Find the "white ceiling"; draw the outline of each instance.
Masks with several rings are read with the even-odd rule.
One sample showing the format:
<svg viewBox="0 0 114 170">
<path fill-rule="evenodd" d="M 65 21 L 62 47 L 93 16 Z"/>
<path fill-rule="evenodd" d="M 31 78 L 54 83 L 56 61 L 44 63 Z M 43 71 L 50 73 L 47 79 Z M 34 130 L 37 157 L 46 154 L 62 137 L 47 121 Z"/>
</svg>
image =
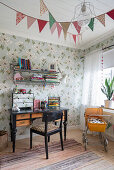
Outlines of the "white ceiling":
<svg viewBox="0 0 114 170">
<path fill-rule="evenodd" d="M 88 27 L 82 29 L 82 40 L 76 44 L 77 49 L 78 48 L 86 48 L 91 45 L 104 39 L 112 35 L 114 35 L 114 22 L 110 17 L 106 15 L 106 26 L 104 27 L 100 22 L 95 19 L 94 31 L 91 31 Z M 48 9 L 56 20 L 56 21 L 60 22 L 70 22 L 73 17 L 74 13 L 74 7 L 80 3 L 84 1 L 80 0 L 69 0 L 71 1 L 65 0 L 43 0 L 46 5 Z M 47 11 L 41 18 L 40 14 L 40 0 L 11 0 L 2 0 L 0 1 L 4 3 L 27 15 L 37 18 L 49 21 L 49 16 Z M 57 32 L 53 32 L 55 34 L 47 37 L 47 33 L 50 31 L 48 26 L 42 31 L 45 31 L 45 33 L 39 33 L 42 35 L 38 35 L 39 39 L 40 40 L 49 42 L 68 46 L 75 47 L 73 40 L 73 38 L 71 41 L 71 37 L 67 36 L 67 38 L 66 43 L 63 39 L 63 37 L 59 39 L 58 40 Z M 90 0 L 86 2 L 91 2 L 94 7 L 95 12 L 96 16 L 107 12 L 113 9 L 114 9 L 114 0 Z M 16 32 L 20 33 L 19 32 L 20 26 L 14 30 L 14 26 L 11 27 L 9 24 L 9 28 L 6 26 L 5 22 L 9 20 L 9 15 L 7 11 L 11 10 L 0 4 L 0 23 L 1 27 L 0 29 L 1 31 L 6 30 L 7 33 L 9 29 L 11 33 Z M 72 24 L 69 28 L 68 31 L 70 33 L 77 34 L 77 32 Z M 32 32 L 36 32 L 32 30 L 32 26 L 34 30 L 34 26 L 32 25 L 30 33 L 28 32 L 31 36 L 32 39 Z M 18 23 L 23 25 L 25 21 L 21 22 L 23 23 Z M 24 30 L 23 32 L 23 37 L 24 35 Z M 5 18 L 4 20 L 3 22 L 3 18 Z M 18 35 L 21 35 L 21 31 L 20 34 Z M 63 35 L 64 34 L 60 35 L 63 36 Z"/>
</svg>

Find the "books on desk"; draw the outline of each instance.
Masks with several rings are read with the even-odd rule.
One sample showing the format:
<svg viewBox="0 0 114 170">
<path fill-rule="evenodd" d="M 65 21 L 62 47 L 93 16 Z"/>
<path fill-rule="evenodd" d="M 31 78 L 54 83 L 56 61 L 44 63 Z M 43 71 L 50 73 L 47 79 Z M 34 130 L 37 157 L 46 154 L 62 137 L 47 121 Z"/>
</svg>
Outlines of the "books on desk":
<svg viewBox="0 0 114 170">
<path fill-rule="evenodd" d="M 60 97 L 48 97 L 48 108 L 56 108 L 60 107 Z"/>
</svg>

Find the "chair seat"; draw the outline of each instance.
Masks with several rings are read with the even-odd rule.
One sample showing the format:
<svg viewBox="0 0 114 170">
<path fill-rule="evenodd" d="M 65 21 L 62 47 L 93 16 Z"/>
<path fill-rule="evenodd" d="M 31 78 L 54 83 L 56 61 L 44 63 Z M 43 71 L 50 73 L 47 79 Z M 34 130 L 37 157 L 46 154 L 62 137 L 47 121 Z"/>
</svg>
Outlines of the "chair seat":
<svg viewBox="0 0 114 170">
<path fill-rule="evenodd" d="M 31 128 L 31 129 L 42 132 L 45 132 L 45 123 L 44 123 L 37 125 L 33 125 Z M 51 122 L 52 123 L 48 123 L 48 127 L 47 132 L 60 128 L 56 125 L 55 125 Z"/>
</svg>

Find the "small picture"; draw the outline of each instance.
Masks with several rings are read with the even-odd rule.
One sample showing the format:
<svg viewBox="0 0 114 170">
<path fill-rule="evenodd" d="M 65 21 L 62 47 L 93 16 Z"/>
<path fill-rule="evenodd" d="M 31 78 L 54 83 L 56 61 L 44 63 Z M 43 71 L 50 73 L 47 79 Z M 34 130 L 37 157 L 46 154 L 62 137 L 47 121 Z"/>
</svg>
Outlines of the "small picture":
<svg viewBox="0 0 114 170">
<path fill-rule="evenodd" d="M 56 71 L 56 63 L 53 63 L 49 64 L 49 70 L 52 71 Z"/>
</svg>

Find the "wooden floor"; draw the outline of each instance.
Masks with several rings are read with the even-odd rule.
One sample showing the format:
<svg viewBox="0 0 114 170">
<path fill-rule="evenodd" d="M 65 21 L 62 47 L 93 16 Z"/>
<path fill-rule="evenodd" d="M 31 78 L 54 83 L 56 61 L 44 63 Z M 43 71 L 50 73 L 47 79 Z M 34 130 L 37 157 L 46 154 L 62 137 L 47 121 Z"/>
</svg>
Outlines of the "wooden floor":
<svg viewBox="0 0 114 170">
<path fill-rule="evenodd" d="M 102 146 L 99 141 L 98 136 L 97 137 L 94 133 L 93 135 L 88 135 L 88 143 L 87 150 L 89 150 L 93 151 L 99 155 L 102 155 L 104 158 L 105 159 L 109 161 L 114 164 L 114 143 L 113 141 L 109 141 L 108 147 L 108 151 L 107 154 L 104 150 L 103 144 Z M 67 130 L 67 138 L 72 139 L 70 138 L 74 139 L 79 142 L 82 143 L 82 131 L 79 129 L 71 129 Z M 29 149 L 29 138 L 27 138 L 25 139 L 17 140 L 16 143 L 16 152 L 19 152 Z M 33 139 L 33 144 L 34 146 L 39 144 L 43 144 L 44 142 L 44 138 L 41 136 L 34 136 Z M 4 151 L 0 152 L 0 154 L 4 154 L 3 155 L 7 153 L 10 154 L 12 151 L 12 145 L 10 141 L 8 144 L 8 146 Z M 56 134 L 51 136 L 51 142 L 54 141 L 59 140 L 59 134 Z"/>
</svg>

